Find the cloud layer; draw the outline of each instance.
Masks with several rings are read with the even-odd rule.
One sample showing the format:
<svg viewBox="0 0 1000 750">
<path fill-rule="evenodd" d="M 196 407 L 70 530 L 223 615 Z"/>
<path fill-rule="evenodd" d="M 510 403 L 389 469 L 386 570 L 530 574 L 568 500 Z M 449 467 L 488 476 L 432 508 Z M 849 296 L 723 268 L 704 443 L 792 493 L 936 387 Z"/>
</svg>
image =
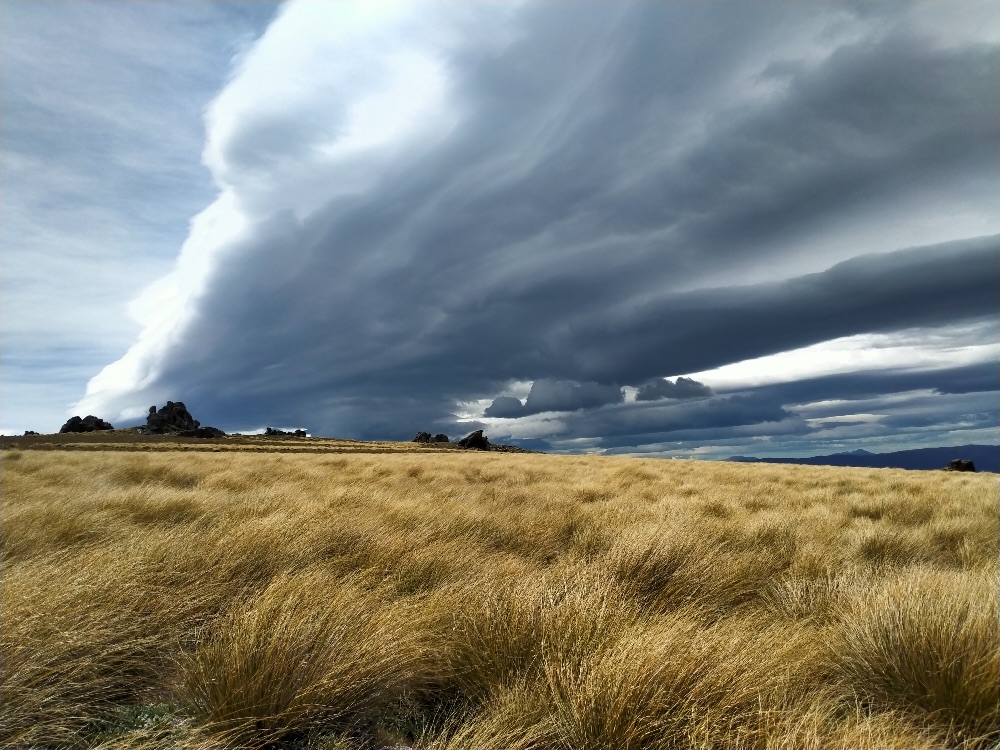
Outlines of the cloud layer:
<svg viewBox="0 0 1000 750">
<path fill-rule="evenodd" d="M 496 433 L 565 447 L 650 449 L 693 429 L 736 438 L 782 434 L 789 445 L 804 446 L 821 431 L 778 392 L 716 388 L 709 374 L 719 368 L 850 337 L 906 334 L 925 350 L 948 351 L 935 333 L 963 326 L 978 333 L 960 349 L 993 363 L 987 322 L 997 309 L 1000 271 L 998 45 L 987 24 L 996 8 L 923 4 L 552 4 L 292 4 L 285 7 L 208 110 L 205 159 L 219 187 L 219 198 L 196 219 L 173 273 L 142 302 L 147 327 L 127 355 L 93 378 L 79 409 L 121 419 L 169 398 L 185 400 L 202 420 L 231 429 L 272 424 L 308 426 L 314 434 L 402 439 L 421 429 L 456 433 L 483 423 Z M 902 391 L 894 375 L 922 369 L 918 361 L 860 368 L 880 372 L 882 396 Z M 826 398 L 819 384 L 800 404 Z"/>
<path fill-rule="evenodd" d="M 0 249 L 0 299 L 2 386 L 0 390 L 0 430 L 57 429 L 92 374 L 127 350 L 143 326 L 126 313 L 129 301 L 171 268 L 192 216 L 214 197 L 211 176 L 198 159 L 204 140 L 202 110 L 225 83 L 232 59 L 266 27 L 276 8 L 269 3 L 199 3 L 27 2 L 0 3 Z"/>
</svg>

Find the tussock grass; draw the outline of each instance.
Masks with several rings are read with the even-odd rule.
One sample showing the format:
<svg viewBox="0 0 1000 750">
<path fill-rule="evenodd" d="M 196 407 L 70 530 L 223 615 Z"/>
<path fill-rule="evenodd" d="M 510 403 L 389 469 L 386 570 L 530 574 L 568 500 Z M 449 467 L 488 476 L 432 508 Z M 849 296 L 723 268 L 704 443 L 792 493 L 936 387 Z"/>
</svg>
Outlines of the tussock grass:
<svg viewBox="0 0 1000 750">
<path fill-rule="evenodd" d="M 639 613 L 635 604 L 612 579 L 596 571 L 584 569 L 579 571 L 558 570 L 524 581 L 512 590 L 510 577 L 492 572 L 477 577 L 453 591 L 445 591 L 436 608 L 445 614 L 445 632 L 448 645 L 445 672 L 461 697 L 475 704 L 486 703 L 497 690 L 504 690 L 527 679 L 538 679 L 557 649 L 561 660 L 577 662 L 611 642 L 623 632 L 639 622 Z"/>
<path fill-rule="evenodd" d="M 410 606 L 380 600 L 379 592 L 322 571 L 308 571 L 293 575 L 279 574 L 259 595 L 237 602 L 200 637 L 194 652 L 182 658 L 183 690 L 195 714 L 215 733 L 244 745 L 267 745 L 288 735 L 302 735 L 321 729 L 343 731 L 366 721 L 377 720 L 387 704 L 400 697 L 421 679 L 419 665 L 426 649 L 424 631 L 416 626 Z"/>
<path fill-rule="evenodd" d="M 0 612 L 0 744 L 26 748 L 142 747 L 423 748 L 959 748 L 987 750 L 1000 743 L 997 478 L 946 473 L 377 449 L 346 443 L 337 455 L 281 452 L 247 441 L 215 454 L 185 443 L 183 451 L 91 450 L 3 450 L 2 605 Z"/>
<path fill-rule="evenodd" d="M 918 568 L 903 572 L 875 585 L 869 594 L 851 599 L 841 611 L 834 656 L 847 685 L 862 692 L 873 708 L 888 707 L 911 712 L 918 719 L 948 731 L 955 739 L 977 745 L 1000 740 L 1000 641 L 997 624 L 1000 614 L 995 570 L 981 570 L 969 573 Z"/>
</svg>

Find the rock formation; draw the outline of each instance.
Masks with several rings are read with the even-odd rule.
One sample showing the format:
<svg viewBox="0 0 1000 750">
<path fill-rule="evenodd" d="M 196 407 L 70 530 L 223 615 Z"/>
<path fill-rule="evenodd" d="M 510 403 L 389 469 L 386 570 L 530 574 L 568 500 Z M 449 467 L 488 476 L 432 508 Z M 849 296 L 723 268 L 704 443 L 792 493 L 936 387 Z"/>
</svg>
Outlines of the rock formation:
<svg viewBox="0 0 1000 750">
<path fill-rule="evenodd" d="M 458 441 L 458 445 L 464 449 L 487 450 L 491 450 L 491 445 L 482 430 L 476 430 L 464 438 Z"/>
<path fill-rule="evenodd" d="M 953 471 L 974 472 L 976 471 L 975 466 L 973 461 L 964 459 L 952 459 L 943 469 L 947 471 Z"/>
<path fill-rule="evenodd" d="M 61 433 L 80 433 L 98 431 L 111 430 L 115 429 L 112 425 L 92 415 L 89 415 L 83 418 L 79 416 L 73 416 L 63 425 L 59 431 Z"/>
<path fill-rule="evenodd" d="M 303 437 L 307 437 L 308 435 L 306 430 L 298 429 L 291 432 L 281 430 L 275 428 L 267 427 L 264 432 L 264 436 L 274 436 Z"/>
<path fill-rule="evenodd" d="M 183 402 L 176 402 L 168 401 L 164 407 L 158 410 L 155 405 L 150 407 L 146 427 L 142 431 L 147 434 L 153 434 L 172 435 L 186 437 L 213 438 L 225 436 L 223 431 L 213 427 L 202 427 L 199 421 L 195 420 L 188 411 Z"/>
<path fill-rule="evenodd" d="M 517 446 L 501 445 L 491 443 L 481 430 L 476 430 L 454 444 L 463 449 L 485 451 L 508 452 L 531 452 Z M 449 437 L 442 433 L 432 435 L 424 430 L 417 433 L 412 442 L 427 444 L 452 444 Z"/>
<path fill-rule="evenodd" d="M 413 439 L 412 442 L 423 443 L 447 443 L 451 441 L 448 436 L 440 433 L 432 436 L 429 432 L 419 431 Z"/>
</svg>

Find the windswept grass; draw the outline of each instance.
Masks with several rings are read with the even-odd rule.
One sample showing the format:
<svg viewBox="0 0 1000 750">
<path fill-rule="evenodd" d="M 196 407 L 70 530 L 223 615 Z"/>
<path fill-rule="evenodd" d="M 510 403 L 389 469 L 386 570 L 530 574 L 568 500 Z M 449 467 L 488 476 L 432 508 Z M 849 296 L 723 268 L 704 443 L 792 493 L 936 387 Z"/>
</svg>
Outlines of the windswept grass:
<svg viewBox="0 0 1000 750">
<path fill-rule="evenodd" d="M 956 740 L 978 744 L 997 739 L 997 729 L 1000 725 L 1000 640 L 998 636 L 998 583 L 995 571 L 981 570 L 973 574 L 917 568 L 893 574 L 873 587 L 867 595 L 852 598 L 842 609 L 833 656 L 845 685 L 861 691 L 873 709 L 888 708 L 910 712 L 916 720 L 948 727 Z"/>
<path fill-rule="evenodd" d="M 403 745 L 427 750 L 589 748 L 995 748 L 1000 742 L 1000 633 L 998 629 L 998 487 L 994 475 L 430 451 L 314 454 L 229 450 L 215 453 L 186 445 L 183 452 L 4 450 L 3 467 L 0 743 L 11 748 L 377 748 Z"/>
<path fill-rule="evenodd" d="M 388 596 L 380 602 L 379 591 L 319 569 L 293 574 L 280 574 L 255 596 L 239 599 L 198 638 L 194 651 L 181 659 L 182 689 L 194 714 L 214 733 L 231 740 L 256 744 L 321 730 L 344 730 L 363 722 L 376 723 L 388 704 L 410 690 L 416 689 L 424 677 L 420 666 L 428 646 L 423 628 L 417 627 L 413 608 Z"/>
</svg>

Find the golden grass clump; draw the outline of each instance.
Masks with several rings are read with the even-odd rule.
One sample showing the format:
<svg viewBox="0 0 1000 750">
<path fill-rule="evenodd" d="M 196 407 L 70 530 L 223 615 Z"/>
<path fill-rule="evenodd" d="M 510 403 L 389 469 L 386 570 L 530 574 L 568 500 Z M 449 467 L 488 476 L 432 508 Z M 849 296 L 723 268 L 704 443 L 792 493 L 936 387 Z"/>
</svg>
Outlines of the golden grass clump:
<svg viewBox="0 0 1000 750">
<path fill-rule="evenodd" d="M 1000 744 L 999 523 L 997 479 L 991 475 L 465 452 L 330 441 L 302 447 L 247 439 L 203 450 L 196 443 L 119 445 L 109 439 L 62 446 L 40 442 L 2 453 L 2 606 L 0 618 L 0 745 L 15 748 L 278 748 L 300 750 L 625 748 L 632 750 L 687 748 L 951 748 L 990 750 Z"/>
<path fill-rule="evenodd" d="M 150 703 L 172 676 L 173 651 L 187 624 L 197 621 L 199 614 L 213 603 L 204 601 L 211 592 L 192 589 L 175 601 L 174 592 L 136 576 L 121 548 L 90 548 L 77 555 L 51 554 L 25 564 L 4 565 L 0 637 L 2 660 L 0 741 L 16 747 L 46 746 L 73 747 L 89 744 L 96 727 L 113 720 L 122 708 Z"/>
<path fill-rule="evenodd" d="M 556 649 L 560 660 L 578 662 L 611 642 L 639 621 L 639 613 L 634 602 L 609 577 L 598 572 L 584 569 L 556 571 L 525 580 L 513 588 L 508 577 L 492 574 L 480 575 L 454 591 L 444 592 L 434 604 L 444 618 L 444 673 L 465 700 L 481 705 L 495 694 L 523 681 L 540 677 Z"/>
<path fill-rule="evenodd" d="M 1000 610 L 995 569 L 961 572 L 915 568 L 893 576 L 873 587 L 871 592 L 844 603 L 832 653 L 848 686 L 867 700 L 873 709 L 888 708 L 911 712 L 918 720 L 941 728 L 955 745 L 965 742 L 976 746 L 1000 742 Z"/>
<path fill-rule="evenodd" d="M 423 629 L 415 626 L 411 609 L 397 602 L 380 602 L 376 592 L 318 569 L 295 574 L 277 576 L 262 592 L 246 600 L 237 600 L 199 639 L 194 652 L 182 658 L 183 699 L 212 732 L 247 745 L 265 745 L 292 735 L 303 735 L 319 729 L 344 731 L 363 723 L 376 721 L 387 705 L 415 687 L 421 677 L 419 667 L 426 648 Z"/>
</svg>

